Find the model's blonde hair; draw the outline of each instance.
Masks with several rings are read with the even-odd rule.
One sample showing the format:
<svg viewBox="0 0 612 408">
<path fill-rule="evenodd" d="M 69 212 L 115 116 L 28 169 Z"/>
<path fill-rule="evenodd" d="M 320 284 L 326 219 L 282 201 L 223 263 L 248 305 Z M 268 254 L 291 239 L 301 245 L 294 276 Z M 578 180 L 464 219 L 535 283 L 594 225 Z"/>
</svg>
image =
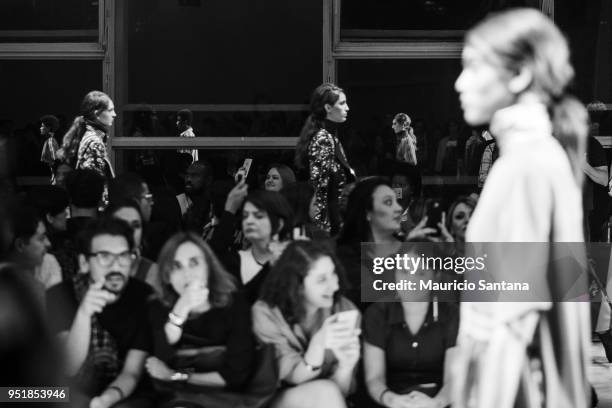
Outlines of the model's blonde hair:
<svg viewBox="0 0 612 408">
<path fill-rule="evenodd" d="M 574 77 L 574 70 L 570 62 L 570 52 L 567 41 L 556 25 L 547 17 L 538 10 L 530 8 L 519 8 L 492 14 L 469 31 L 466 36 L 466 43 L 482 52 L 485 59 L 490 63 L 517 75 L 525 67 L 531 71 L 533 77 L 529 89 L 539 95 L 548 107 L 553 125 L 553 133 L 567 153 L 576 181 L 581 185 L 583 177 L 582 165 L 588 133 L 588 114 L 583 104 L 574 97 L 567 94 L 567 88 Z"/>
</svg>

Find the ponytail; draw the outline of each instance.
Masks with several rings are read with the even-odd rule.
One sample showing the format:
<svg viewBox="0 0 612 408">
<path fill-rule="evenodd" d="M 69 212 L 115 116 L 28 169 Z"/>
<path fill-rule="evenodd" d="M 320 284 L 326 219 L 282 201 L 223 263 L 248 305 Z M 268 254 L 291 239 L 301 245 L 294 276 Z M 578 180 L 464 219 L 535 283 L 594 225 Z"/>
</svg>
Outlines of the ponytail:
<svg viewBox="0 0 612 408">
<path fill-rule="evenodd" d="M 61 147 L 57 153 L 59 159 L 72 167 L 74 167 L 76 160 L 79 145 L 86 128 L 86 122 L 84 116 L 77 116 L 74 120 L 71 126 L 64 136 Z"/>
<path fill-rule="evenodd" d="M 586 109 L 582 103 L 572 96 L 565 95 L 561 97 L 554 99 L 550 110 L 553 126 L 553 134 L 560 143 L 568 156 L 576 182 L 581 186 L 583 179 L 583 172 L 582 167 L 585 159 L 586 145 L 588 134 L 588 114 Z"/>
<path fill-rule="evenodd" d="M 308 146 L 314 134 L 324 127 L 322 120 L 317 120 L 313 114 L 310 114 L 303 125 L 296 147 L 296 152 L 294 162 L 295 165 L 298 170 L 303 170 L 308 168 Z"/>
</svg>

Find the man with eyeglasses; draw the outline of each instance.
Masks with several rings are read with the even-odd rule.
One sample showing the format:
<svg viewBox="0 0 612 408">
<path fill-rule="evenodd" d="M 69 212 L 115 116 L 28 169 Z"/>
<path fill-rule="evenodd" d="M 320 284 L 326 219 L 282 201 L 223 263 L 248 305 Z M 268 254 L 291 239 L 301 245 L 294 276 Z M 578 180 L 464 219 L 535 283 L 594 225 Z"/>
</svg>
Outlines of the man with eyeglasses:
<svg viewBox="0 0 612 408">
<path fill-rule="evenodd" d="M 88 406 L 92 408 L 107 408 L 121 401 L 132 406 L 146 406 L 149 402 L 147 396 L 148 387 L 141 379 L 145 360 L 151 348 L 147 308 L 147 300 L 153 292 L 149 285 L 128 277 L 133 257 L 134 244 L 131 229 L 124 221 L 110 218 L 102 218 L 86 226 L 81 237 L 78 256 L 80 271 L 72 281 L 65 281 L 51 288 L 47 295 L 47 308 L 52 328 L 64 346 L 66 374 L 70 381 L 72 406 Z"/>
</svg>

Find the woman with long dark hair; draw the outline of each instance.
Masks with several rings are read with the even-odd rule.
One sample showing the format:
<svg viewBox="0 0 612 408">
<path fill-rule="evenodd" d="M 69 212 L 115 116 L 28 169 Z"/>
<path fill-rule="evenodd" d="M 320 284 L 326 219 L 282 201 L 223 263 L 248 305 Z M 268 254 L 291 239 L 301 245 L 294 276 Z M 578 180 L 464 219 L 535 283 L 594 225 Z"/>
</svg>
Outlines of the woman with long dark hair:
<svg viewBox="0 0 612 408">
<path fill-rule="evenodd" d="M 567 41 L 553 22 L 536 9 L 511 9 L 490 16 L 467 32 L 462 56 L 463 70 L 455 84 L 467 123 L 471 126 L 489 125 L 499 147 L 500 156 L 492 168 L 466 232 L 466 242 L 583 242 L 581 191 L 588 116 L 583 105 L 567 93 L 567 88 L 574 75 Z M 515 406 L 588 407 L 590 393 L 587 382 L 586 365 L 590 344 L 589 305 L 581 302 L 465 303 L 461 304 L 461 320 L 458 343 L 463 364 L 457 364 L 453 376 L 456 391 L 455 406 L 511 408 Z M 550 260 L 546 249 L 539 270 L 536 264 L 522 265 L 533 269 L 531 279 L 542 282 L 556 300 L 560 289 L 581 286 L 582 280 L 546 267 Z M 504 269 L 505 261 L 488 270 Z M 519 269 L 507 270 L 515 279 Z M 545 394 L 544 404 L 539 400 L 541 388 Z"/>
<path fill-rule="evenodd" d="M 344 91 L 340 88 L 333 84 L 325 83 L 316 88 L 312 94 L 310 106 L 311 112 L 302 128 L 296 149 L 295 164 L 298 169 L 307 169 L 309 173 L 309 179 L 315 190 L 315 200 L 316 214 L 314 220 L 316 225 L 329 232 L 333 235 L 339 231 L 341 225 L 340 208 L 340 202 L 343 188 L 349 183 L 355 180 L 355 173 L 349 164 L 341 144 L 337 136 L 337 130 L 338 124 L 345 122 L 349 109 Z"/>
<path fill-rule="evenodd" d="M 60 159 L 75 169 L 92 169 L 96 171 L 107 179 L 114 178 L 114 173 L 107 155 L 106 144 L 109 130 L 116 116 L 113 102 L 108 95 L 100 91 L 91 91 L 84 98 L 81 104 L 80 115 L 75 118 L 71 127 L 64 136 L 62 146 L 59 152 Z"/>
<path fill-rule="evenodd" d="M 398 250 L 404 238 L 397 233 L 400 233 L 403 209 L 398 201 L 397 196 L 388 180 L 382 177 L 368 177 L 359 181 L 349 196 L 344 224 L 336 240 L 336 252 L 344 267 L 350 287 L 347 291 L 347 297 L 352 301 L 360 306 L 366 306 L 361 300 L 362 288 L 371 286 L 371 282 L 364 280 L 361 274 L 362 260 L 362 243 L 376 243 L 381 250 L 385 250 L 391 253 Z M 428 235 L 434 233 L 435 229 L 426 226 L 427 218 L 425 217 L 408 233 L 406 240 L 426 240 Z M 444 224 L 439 223 L 438 228 L 445 230 Z M 369 253 L 368 258 L 374 258 L 374 254 Z"/>
</svg>

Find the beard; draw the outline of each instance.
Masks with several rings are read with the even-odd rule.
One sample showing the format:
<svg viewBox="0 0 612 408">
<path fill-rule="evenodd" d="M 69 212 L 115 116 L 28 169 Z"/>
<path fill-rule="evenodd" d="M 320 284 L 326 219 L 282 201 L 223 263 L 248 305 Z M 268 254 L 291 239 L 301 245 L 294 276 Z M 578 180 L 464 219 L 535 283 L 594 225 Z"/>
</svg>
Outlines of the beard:
<svg viewBox="0 0 612 408">
<path fill-rule="evenodd" d="M 105 275 L 105 280 L 104 289 L 114 294 L 120 295 L 123 291 L 127 285 L 128 277 L 120 272 L 112 271 Z"/>
</svg>

